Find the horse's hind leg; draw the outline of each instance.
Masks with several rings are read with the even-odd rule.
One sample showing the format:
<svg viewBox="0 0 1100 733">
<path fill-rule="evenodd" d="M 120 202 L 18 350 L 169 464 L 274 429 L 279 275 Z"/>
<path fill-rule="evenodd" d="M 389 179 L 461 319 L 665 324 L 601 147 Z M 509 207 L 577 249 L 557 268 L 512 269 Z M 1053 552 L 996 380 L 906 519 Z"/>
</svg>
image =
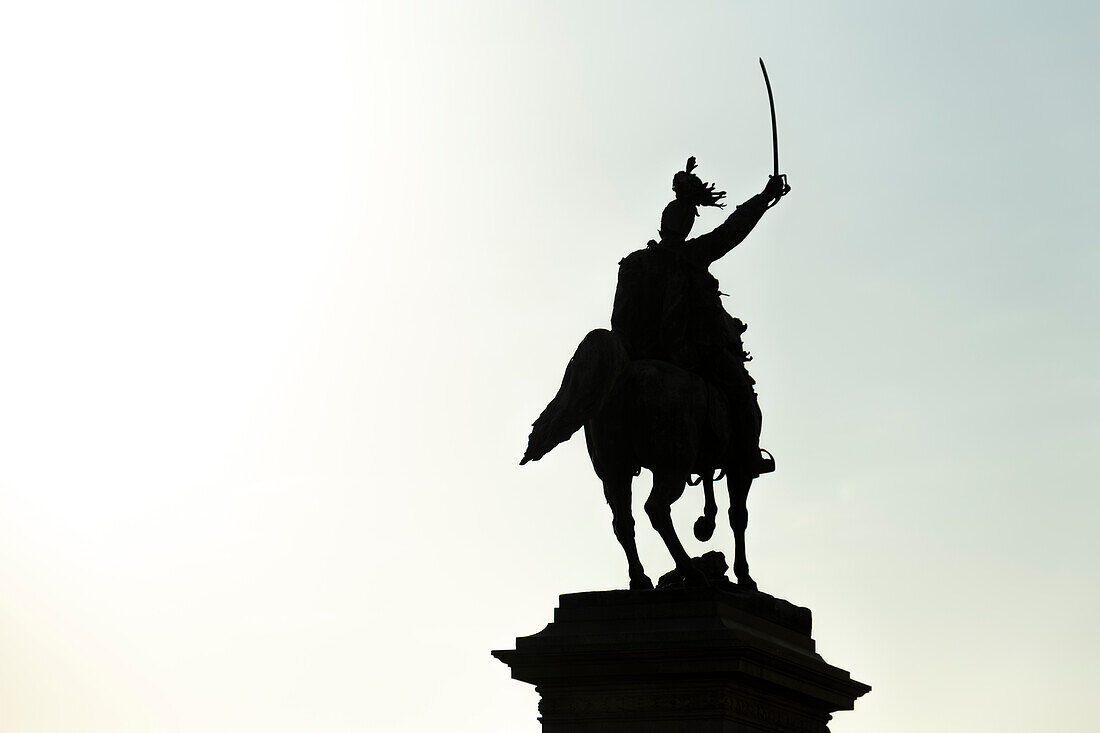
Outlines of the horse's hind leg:
<svg viewBox="0 0 1100 733">
<path fill-rule="evenodd" d="M 612 511 L 614 533 L 627 555 L 631 590 L 653 589 L 652 581 L 645 573 L 636 547 L 634 522 L 631 505 L 631 488 L 632 476 L 628 475 L 603 481 L 605 497 Z"/>
<path fill-rule="evenodd" d="M 705 575 L 691 563 L 691 559 L 685 550 L 676 533 L 671 517 L 671 506 L 683 493 L 687 476 L 682 474 L 658 471 L 654 471 L 653 489 L 644 506 L 653 526 L 663 539 L 676 564 L 677 569 L 682 573 L 689 585 L 706 585 Z"/>
<path fill-rule="evenodd" d="M 738 585 L 749 590 L 757 590 L 757 585 L 749 574 L 749 568 L 746 556 L 746 544 L 745 537 L 748 519 L 747 498 L 752 481 L 752 477 L 735 474 L 728 474 L 727 483 L 730 499 L 729 519 L 735 538 L 735 558 L 733 568 Z"/>
</svg>

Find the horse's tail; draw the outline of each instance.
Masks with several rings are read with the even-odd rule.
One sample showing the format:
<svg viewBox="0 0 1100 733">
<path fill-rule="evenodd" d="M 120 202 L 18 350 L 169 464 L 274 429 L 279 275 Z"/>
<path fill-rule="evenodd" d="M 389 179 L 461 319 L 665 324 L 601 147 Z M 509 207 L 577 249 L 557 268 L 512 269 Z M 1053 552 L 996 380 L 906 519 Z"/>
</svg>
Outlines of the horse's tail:
<svg viewBox="0 0 1100 733">
<path fill-rule="evenodd" d="M 556 395 L 533 424 L 526 451 L 520 464 L 539 459 L 570 437 L 591 418 L 597 414 L 612 391 L 619 376 L 629 364 L 629 355 L 617 335 L 605 329 L 597 329 L 590 332 L 581 342 L 566 369 L 562 383 Z"/>
</svg>

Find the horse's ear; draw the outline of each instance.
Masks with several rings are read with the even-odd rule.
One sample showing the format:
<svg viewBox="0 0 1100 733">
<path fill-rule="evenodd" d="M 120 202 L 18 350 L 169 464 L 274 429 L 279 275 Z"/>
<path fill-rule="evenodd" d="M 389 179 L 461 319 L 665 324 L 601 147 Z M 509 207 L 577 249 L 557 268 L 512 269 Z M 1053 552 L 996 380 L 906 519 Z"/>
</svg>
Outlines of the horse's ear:
<svg viewBox="0 0 1100 733">
<path fill-rule="evenodd" d="M 697 166 L 695 157 L 691 155 L 688 159 L 684 170 L 688 173 L 691 173 Z"/>
</svg>

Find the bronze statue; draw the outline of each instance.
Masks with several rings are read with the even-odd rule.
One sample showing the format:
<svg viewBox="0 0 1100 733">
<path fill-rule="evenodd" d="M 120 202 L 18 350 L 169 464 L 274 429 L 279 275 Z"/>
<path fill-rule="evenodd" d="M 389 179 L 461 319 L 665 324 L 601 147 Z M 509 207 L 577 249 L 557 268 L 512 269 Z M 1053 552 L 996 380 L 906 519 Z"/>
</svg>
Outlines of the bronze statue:
<svg viewBox="0 0 1100 733">
<path fill-rule="evenodd" d="M 653 588 L 637 554 L 630 500 L 632 479 L 644 467 L 653 472 L 653 487 L 644 507 L 687 583 L 706 584 L 703 573 L 692 564 L 672 525 L 670 507 L 681 496 L 692 473 L 701 477 L 705 493 L 704 512 L 694 527 L 699 540 L 710 539 L 717 510 L 713 495 L 713 472 L 725 473 L 730 497 L 730 523 L 735 535 L 734 571 L 739 587 L 755 590 L 745 555 L 746 499 L 753 479 L 775 468 L 770 453 L 765 459 L 759 446 L 761 416 L 741 337 L 747 327 L 723 309 L 717 282 L 707 267 L 741 243 L 764 214 L 791 190 L 779 172 L 776 154 L 774 171 L 763 191 L 744 202 L 716 230 L 688 240 L 699 206 L 722 206 L 726 194 L 696 177 L 694 156 L 672 181 L 675 198 L 662 212 L 660 238 L 621 260 L 610 330 L 598 329 L 587 334 L 569 363 L 559 392 L 534 423 L 522 464 L 542 457 L 583 425 L 590 458 L 613 514 L 613 529 L 627 556 L 631 589 Z"/>
</svg>

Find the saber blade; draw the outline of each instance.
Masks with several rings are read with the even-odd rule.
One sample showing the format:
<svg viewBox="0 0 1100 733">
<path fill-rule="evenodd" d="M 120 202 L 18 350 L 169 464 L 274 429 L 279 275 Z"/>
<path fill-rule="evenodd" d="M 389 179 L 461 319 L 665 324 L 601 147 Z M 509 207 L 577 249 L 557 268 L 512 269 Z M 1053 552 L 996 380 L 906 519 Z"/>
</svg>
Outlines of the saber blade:
<svg viewBox="0 0 1100 733">
<path fill-rule="evenodd" d="M 778 147 L 776 118 L 773 94 L 766 68 L 761 57 L 759 61 L 764 78 L 768 94 L 771 116 L 773 151 L 773 176 L 779 176 L 779 166 Z"/>
</svg>

